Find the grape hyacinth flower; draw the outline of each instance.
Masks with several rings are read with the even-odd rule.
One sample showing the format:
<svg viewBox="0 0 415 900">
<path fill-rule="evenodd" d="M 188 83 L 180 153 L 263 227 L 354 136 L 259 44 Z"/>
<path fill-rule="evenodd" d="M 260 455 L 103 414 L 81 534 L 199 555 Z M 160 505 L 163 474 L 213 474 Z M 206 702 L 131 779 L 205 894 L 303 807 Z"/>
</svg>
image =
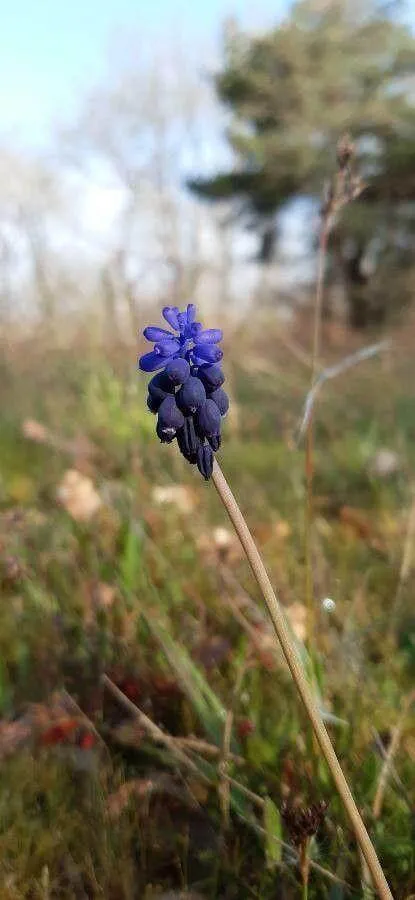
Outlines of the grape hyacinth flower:
<svg viewBox="0 0 415 900">
<path fill-rule="evenodd" d="M 147 404 L 150 411 L 157 415 L 156 433 L 162 442 L 171 444 L 176 438 L 180 452 L 190 464 L 195 464 L 206 481 L 211 477 L 213 468 L 213 452 L 219 449 L 221 442 L 221 418 L 228 412 L 229 400 L 222 386 L 225 379 L 220 364 L 223 354 L 218 345 L 222 339 L 222 331 L 218 329 L 205 329 L 196 320 L 196 307 L 190 303 L 185 311 L 181 311 L 176 307 L 166 306 L 161 313 L 172 330 L 151 326 L 146 327 L 143 333 L 145 338 L 154 343 L 153 350 L 139 358 L 139 368 L 145 372 L 157 372 L 149 382 Z"/>
</svg>

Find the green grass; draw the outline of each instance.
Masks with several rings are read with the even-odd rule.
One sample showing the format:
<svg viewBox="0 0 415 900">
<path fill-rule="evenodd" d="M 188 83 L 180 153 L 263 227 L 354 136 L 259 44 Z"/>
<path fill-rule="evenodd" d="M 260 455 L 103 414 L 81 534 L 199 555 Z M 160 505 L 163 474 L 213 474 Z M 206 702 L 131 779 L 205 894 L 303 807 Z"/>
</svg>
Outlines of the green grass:
<svg viewBox="0 0 415 900">
<path fill-rule="evenodd" d="M 325 767 L 320 760 L 285 666 L 266 649 L 250 638 L 228 602 L 248 591 L 252 606 L 241 608 L 252 627 L 257 593 L 246 564 L 235 549 L 224 562 L 212 541 L 213 526 L 229 526 L 214 490 L 154 437 L 154 421 L 145 408 L 145 379 L 135 374 L 133 350 L 109 360 L 96 350 L 81 354 L 74 351 L 16 354 L 2 362 L 0 433 L 0 688 L 2 787 L 0 794 L 0 877 L 6 899 L 98 897 L 127 900 L 192 889 L 209 898 L 293 898 L 301 896 L 301 882 L 291 849 L 272 841 L 272 834 L 290 844 L 278 811 L 286 797 L 308 804 L 323 798 L 330 802 L 327 818 L 311 847 L 313 861 L 340 879 L 336 882 L 312 869 L 309 898 L 362 897 L 361 868 L 354 841 Z M 394 763 L 396 776 L 388 782 L 380 821 L 374 822 L 371 810 L 382 765 L 375 734 L 387 742 L 399 718 L 402 700 L 412 688 L 415 665 L 414 625 L 411 604 L 415 582 L 411 573 L 403 587 L 397 618 L 390 620 L 398 582 L 414 466 L 414 404 L 409 360 L 398 358 L 391 373 L 376 358 L 324 388 L 316 411 L 314 576 L 317 629 L 314 653 L 322 705 L 334 718 L 330 730 L 342 764 L 372 834 L 395 895 L 404 900 L 415 891 L 413 839 L 413 778 L 415 750 L 408 716 Z M 228 362 L 240 423 L 226 426 L 221 463 L 261 548 L 268 570 L 286 608 L 304 601 L 304 448 L 295 441 L 307 385 L 307 373 L 289 358 L 277 365 L 273 379 Z M 217 757 L 190 754 L 202 777 L 181 767 L 173 753 L 136 728 L 125 710 L 100 688 L 100 675 L 106 671 L 151 719 L 173 737 L 194 736 L 219 748 Z M 91 751 L 60 743 L 46 746 L 42 739 L 54 693 L 66 690 L 84 711 L 102 739 Z M 56 501 L 56 489 L 66 469 L 83 465 L 105 503 L 89 522 L 76 521 Z M 28 440 L 21 432 L 24 418 L 38 419 L 64 442 L 82 435 L 92 441 L 96 452 L 85 464 L 66 450 Z M 233 785 L 229 790 L 230 826 L 225 829 L 219 764 L 226 714 L 233 706 L 232 752 L 244 761 L 228 761 L 228 773 L 258 798 L 254 800 Z M 182 484 L 190 490 L 194 503 L 191 513 L 153 503 L 154 485 Z M 383 480 L 370 475 L 370 459 L 384 445 L 399 453 L 398 474 Z M 13 745 L 13 727 L 27 715 L 37 722 L 24 742 Z M 121 786 L 135 781 L 142 787 L 110 815 Z M 320 602 L 327 595 L 336 601 L 335 611 L 327 614 Z M 232 692 L 242 666 L 244 676 L 237 696 Z M 254 726 L 249 735 L 240 726 L 246 719 Z M 224 577 L 223 565 L 233 578 L 232 588 Z"/>
</svg>

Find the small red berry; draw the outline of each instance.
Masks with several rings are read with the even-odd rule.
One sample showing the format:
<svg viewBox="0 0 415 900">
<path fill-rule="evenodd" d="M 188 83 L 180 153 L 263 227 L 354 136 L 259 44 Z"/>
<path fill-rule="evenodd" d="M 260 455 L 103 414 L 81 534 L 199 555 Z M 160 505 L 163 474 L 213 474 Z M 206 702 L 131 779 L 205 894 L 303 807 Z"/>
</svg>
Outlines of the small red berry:
<svg viewBox="0 0 415 900">
<path fill-rule="evenodd" d="M 255 731 L 255 724 L 249 718 L 245 718 L 240 720 L 237 726 L 237 730 L 238 736 L 242 739 L 247 737 Z"/>
</svg>

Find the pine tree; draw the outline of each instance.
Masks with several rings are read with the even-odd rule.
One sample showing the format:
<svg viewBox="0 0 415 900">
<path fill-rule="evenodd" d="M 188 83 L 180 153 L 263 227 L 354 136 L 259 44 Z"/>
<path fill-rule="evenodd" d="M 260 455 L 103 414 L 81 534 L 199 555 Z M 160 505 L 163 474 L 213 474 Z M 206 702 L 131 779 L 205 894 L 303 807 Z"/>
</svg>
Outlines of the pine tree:
<svg viewBox="0 0 415 900">
<path fill-rule="evenodd" d="M 234 200 L 235 214 L 246 226 L 257 231 L 260 239 L 259 259 L 265 263 L 272 258 L 278 236 L 279 213 L 296 197 L 319 198 L 325 178 L 333 169 L 337 140 L 346 130 L 353 137 L 357 151 L 359 172 L 367 185 L 359 200 L 350 205 L 333 231 L 330 248 L 332 264 L 339 270 L 346 289 L 351 324 L 358 328 L 381 322 L 388 313 L 403 305 L 409 294 L 408 272 L 412 263 L 415 240 L 415 39 L 409 28 L 397 20 L 391 12 L 353 0 L 305 0 L 296 4 L 282 25 L 262 35 L 245 35 L 232 26 L 226 35 L 223 67 L 215 79 L 218 96 L 232 114 L 227 137 L 234 156 L 234 168 L 209 179 L 192 179 L 189 187 L 200 196 L 213 200 Z M 395 289 L 387 289 L 385 269 Z"/>
</svg>

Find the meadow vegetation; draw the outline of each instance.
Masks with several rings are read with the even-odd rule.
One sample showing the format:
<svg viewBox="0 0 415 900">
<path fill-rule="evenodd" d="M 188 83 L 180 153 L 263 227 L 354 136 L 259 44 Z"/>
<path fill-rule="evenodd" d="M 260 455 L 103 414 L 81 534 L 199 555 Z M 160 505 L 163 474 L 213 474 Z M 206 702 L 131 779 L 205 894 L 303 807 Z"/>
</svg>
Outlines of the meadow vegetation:
<svg viewBox="0 0 415 900">
<path fill-rule="evenodd" d="M 0 759 L 0 895 L 8 900 L 103 897 L 113 900 L 160 897 L 294 899 L 302 894 L 298 849 L 285 809 L 328 803 L 321 826 L 309 843 L 310 873 L 308 897 L 332 899 L 374 896 L 344 813 L 299 704 L 287 669 L 272 639 L 267 617 L 240 547 L 214 491 L 174 450 L 155 441 L 154 421 L 145 404 L 146 380 L 136 373 L 136 345 L 98 346 L 86 337 L 58 348 L 39 338 L 2 340 L 0 389 Z M 306 508 L 305 447 L 297 432 L 310 382 L 311 324 L 303 314 L 287 334 L 268 311 L 252 322 L 223 323 L 227 388 L 232 401 L 218 458 L 248 521 L 285 610 L 335 747 L 396 898 L 407 900 L 415 893 L 414 826 L 414 698 L 415 640 L 413 555 L 415 538 L 415 430 L 413 372 L 414 319 L 392 334 L 390 347 L 323 385 L 314 413 L 313 513 L 310 534 L 313 615 L 312 634 L 306 608 Z M 370 341 L 329 322 L 323 331 L 321 366 L 332 364 Z"/>
</svg>

